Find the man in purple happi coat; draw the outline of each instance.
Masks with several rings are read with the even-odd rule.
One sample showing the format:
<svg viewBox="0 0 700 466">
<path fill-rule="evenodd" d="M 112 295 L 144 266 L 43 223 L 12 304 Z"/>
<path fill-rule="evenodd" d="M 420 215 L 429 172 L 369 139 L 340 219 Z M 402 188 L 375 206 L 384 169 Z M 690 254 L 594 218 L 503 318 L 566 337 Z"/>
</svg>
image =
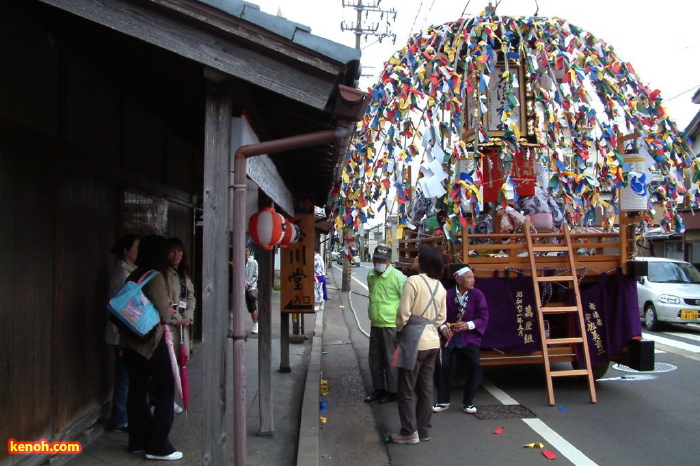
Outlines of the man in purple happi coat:
<svg viewBox="0 0 700 466">
<path fill-rule="evenodd" d="M 466 366 L 466 380 L 462 403 L 462 411 L 468 414 L 475 414 L 477 410 L 473 403 L 474 397 L 481 381 L 480 352 L 481 339 L 486 329 L 489 317 L 487 304 L 484 294 L 479 290 L 475 288 L 475 278 L 472 270 L 465 266 L 453 274 L 457 285 L 448 290 L 446 298 L 447 318 L 439 327 L 442 342 L 440 363 L 437 369 L 437 377 L 438 395 L 437 402 L 433 407 L 433 412 L 441 412 L 449 408 L 451 387 L 450 382 L 450 372 L 453 355 L 458 353 L 463 356 Z"/>
</svg>

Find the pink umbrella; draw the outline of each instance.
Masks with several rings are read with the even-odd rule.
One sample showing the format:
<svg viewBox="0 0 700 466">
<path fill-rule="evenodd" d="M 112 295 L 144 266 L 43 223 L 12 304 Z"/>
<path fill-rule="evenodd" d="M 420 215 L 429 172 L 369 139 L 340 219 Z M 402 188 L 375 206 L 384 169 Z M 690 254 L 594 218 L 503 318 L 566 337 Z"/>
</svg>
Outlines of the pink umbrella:
<svg viewBox="0 0 700 466">
<path fill-rule="evenodd" d="M 179 370 L 178 365 L 175 354 L 173 340 L 171 331 L 169 325 L 164 324 L 164 333 L 166 344 L 170 358 L 171 366 L 176 387 L 181 398 L 183 397 L 183 389 Z"/>
<path fill-rule="evenodd" d="M 181 393 L 184 407 L 187 417 L 187 412 L 189 404 L 189 384 L 186 365 L 188 361 L 189 355 L 184 340 L 184 326 L 180 325 L 180 339 L 178 356 L 180 368 L 181 384 L 182 391 Z"/>
</svg>

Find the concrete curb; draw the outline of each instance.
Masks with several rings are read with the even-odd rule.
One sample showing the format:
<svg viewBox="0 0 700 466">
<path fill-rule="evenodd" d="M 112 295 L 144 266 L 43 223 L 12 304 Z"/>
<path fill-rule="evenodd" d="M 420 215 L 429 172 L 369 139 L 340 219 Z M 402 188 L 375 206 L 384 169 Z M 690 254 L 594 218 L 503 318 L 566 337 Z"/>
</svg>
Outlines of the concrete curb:
<svg viewBox="0 0 700 466">
<path fill-rule="evenodd" d="M 309 363 L 307 372 L 302 405 L 297 456 L 297 466 L 316 466 L 320 464 L 319 425 L 320 383 L 321 377 L 321 356 L 324 315 L 324 309 L 317 311 Z"/>
</svg>

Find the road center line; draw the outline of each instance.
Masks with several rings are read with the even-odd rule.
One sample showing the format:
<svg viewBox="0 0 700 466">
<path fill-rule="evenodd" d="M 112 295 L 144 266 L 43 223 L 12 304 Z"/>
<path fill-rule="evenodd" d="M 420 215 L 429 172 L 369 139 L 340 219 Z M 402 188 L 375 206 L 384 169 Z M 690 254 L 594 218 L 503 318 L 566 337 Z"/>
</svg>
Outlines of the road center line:
<svg viewBox="0 0 700 466">
<path fill-rule="evenodd" d="M 519 404 L 518 402 L 488 380 L 486 378 L 482 378 L 481 386 L 485 389 L 500 402 L 505 405 Z"/>
<path fill-rule="evenodd" d="M 368 291 L 368 287 L 353 275 L 352 278 L 352 280 L 359 284 L 362 288 Z M 333 268 L 339 270 L 342 274 L 342 267 L 341 267 L 334 265 L 333 264 Z"/>
<path fill-rule="evenodd" d="M 535 418 L 529 419 L 522 419 L 525 423 L 545 440 L 560 452 L 564 456 L 574 464 L 578 466 L 589 465 L 595 466 L 597 464 L 544 423 L 541 419 Z"/>
<path fill-rule="evenodd" d="M 700 353 L 700 346 L 678 341 L 656 335 L 646 333 L 642 333 L 643 338 L 653 340 L 668 347 L 675 348 L 693 353 Z"/>
<path fill-rule="evenodd" d="M 664 332 L 664 334 L 674 336 L 691 340 L 700 341 L 700 335 L 684 332 Z"/>
<path fill-rule="evenodd" d="M 540 419 L 522 419 L 529 427 L 544 439 L 575 465 L 597 465 L 593 461 L 570 443 L 549 427 Z M 488 380 L 483 377 L 481 385 L 486 390 L 500 402 L 505 405 L 515 404 L 519 404 L 516 400 Z"/>
</svg>

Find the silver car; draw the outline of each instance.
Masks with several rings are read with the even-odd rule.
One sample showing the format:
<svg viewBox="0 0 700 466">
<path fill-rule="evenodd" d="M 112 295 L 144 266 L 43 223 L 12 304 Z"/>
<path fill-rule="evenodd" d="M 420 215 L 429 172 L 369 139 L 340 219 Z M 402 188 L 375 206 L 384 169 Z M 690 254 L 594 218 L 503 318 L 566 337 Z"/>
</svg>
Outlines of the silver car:
<svg viewBox="0 0 700 466">
<path fill-rule="evenodd" d="M 690 263 L 674 259 L 650 257 L 637 257 L 636 261 L 645 261 L 648 265 L 648 271 L 647 275 L 639 277 L 637 287 L 640 316 L 649 330 L 657 329 L 662 322 L 683 323 L 681 324 L 700 323 L 700 272 Z"/>
</svg>

